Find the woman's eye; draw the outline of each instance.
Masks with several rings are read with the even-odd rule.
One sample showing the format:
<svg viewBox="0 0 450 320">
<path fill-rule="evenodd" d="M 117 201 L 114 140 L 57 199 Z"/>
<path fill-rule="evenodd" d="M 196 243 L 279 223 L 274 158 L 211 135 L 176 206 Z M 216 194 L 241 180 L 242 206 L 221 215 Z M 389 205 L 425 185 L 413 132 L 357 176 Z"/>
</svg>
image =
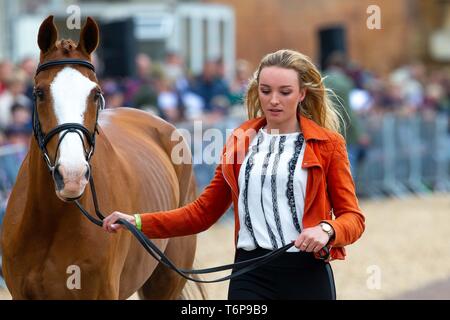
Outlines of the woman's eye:
<svg viewBox="0 0 450 320">
<path fill-rule="evenodd" d="M 286 96 L 290 94 L 292 92 L 281 92 L 281 94 Z"/>
<path fill-rule="evenodd" d="M 260 91 L 264 94 L 268 94 L 271 92 L 267 90 L 262 90 Z"/>
</svg>

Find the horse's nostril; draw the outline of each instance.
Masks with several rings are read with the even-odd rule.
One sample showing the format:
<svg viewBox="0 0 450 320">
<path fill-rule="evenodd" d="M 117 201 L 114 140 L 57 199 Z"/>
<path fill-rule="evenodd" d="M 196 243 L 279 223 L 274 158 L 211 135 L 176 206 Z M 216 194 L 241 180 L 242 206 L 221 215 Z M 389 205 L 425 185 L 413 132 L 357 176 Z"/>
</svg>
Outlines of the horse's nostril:
<svg viewBox="0 0 450 320">
<path fill-rule="evenodd" d="M 64 187 L 64 181 L 62 176 L 59 170 L 60 166 L 59 164 L 57 165 L 56 165 L 53 171 L 53 177 L 56 184 L 57 190 L 62 190 Z"/>
<path fill-rule="evenodd" d="M 86 180 L 89 180 L 90 176 L 90 168 L 88 165 L 87 168 L 85 175 Z"/>
</svg>

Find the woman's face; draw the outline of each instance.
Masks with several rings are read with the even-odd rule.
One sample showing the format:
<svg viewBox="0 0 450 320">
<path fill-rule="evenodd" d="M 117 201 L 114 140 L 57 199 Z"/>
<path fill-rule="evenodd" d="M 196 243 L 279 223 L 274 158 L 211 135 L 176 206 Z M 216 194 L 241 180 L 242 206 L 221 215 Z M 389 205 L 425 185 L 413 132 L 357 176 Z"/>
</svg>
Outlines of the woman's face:
<svg viewBox="0 0 450 320">
<path fill-rule="evenodd" d="M 268 126 L 272 129 L 277 128 L 281 130 L 286 129 L 295 129 L 297 126 L 297 118 L 296 116 L 298 103 L 304 99 L 306 90 L 300 88 L 297 71 L 290 69 L 274 66 L 262 68 L 259 78 L 258 94 L 262 109 L 267 120 Z"/>
</svg>

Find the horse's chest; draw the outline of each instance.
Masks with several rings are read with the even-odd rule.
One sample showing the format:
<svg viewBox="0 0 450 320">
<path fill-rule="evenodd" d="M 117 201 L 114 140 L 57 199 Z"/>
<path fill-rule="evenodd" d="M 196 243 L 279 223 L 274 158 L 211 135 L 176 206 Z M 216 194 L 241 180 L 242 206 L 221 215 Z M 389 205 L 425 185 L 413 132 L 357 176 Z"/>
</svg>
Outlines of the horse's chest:
<svg viewBox="0 0 450 320">
<path fill-rule="evenodd" d="M 87 290 L 85 282 L 82 288 L 83 277 L 82 272 L 83 267 L 76 264 L 56 268 L 57 264 L 50 261 L 47 261 L 45 265 L 35 265 L 29 268 L 28 272 L 20 278 L 21 278 L 19 291 L 21 296 L 26 299 L 71 299 L 79 297 L 83 290 L 81 289 Z"/>
<path fill-rule="evenodd" d="M 35 270 L 31 270 L 28 274 L 24 276 L 21 287 L 21 292 L 22 296 L 26 299 L 45 299 L 48 295 L 47 287 L 45 279 L 45 275 L 41 272 L 36 269 Z"/>
<path fill-rule="evenodd" d="M 34 264 L 30 267 L 23 268 L 28 265 L 17 264 L 10 274 L 9 281 L 11 291 L 15 299 L 47 299 L 51 298 L 49 294 L 55 286 L 57 286 L 63 279 L 56 274 L 49 274 L 49 272 L 44 270 L 42 265 Z"/>
</svg>

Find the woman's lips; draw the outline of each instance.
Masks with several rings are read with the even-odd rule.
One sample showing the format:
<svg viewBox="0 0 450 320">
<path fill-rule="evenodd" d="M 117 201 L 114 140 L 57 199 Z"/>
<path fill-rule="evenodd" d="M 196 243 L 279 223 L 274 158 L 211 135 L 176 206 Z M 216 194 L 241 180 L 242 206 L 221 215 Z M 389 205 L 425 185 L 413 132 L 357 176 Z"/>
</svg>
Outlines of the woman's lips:
<svg viewBox="0 0 450 320">
<path fill-rule="evenodd" d="M 282 111 L 283 110 L 277 109 L 268 109 L 268 111 L 269 111 L 271 115 L 279 115 Z"/>
</svg>

